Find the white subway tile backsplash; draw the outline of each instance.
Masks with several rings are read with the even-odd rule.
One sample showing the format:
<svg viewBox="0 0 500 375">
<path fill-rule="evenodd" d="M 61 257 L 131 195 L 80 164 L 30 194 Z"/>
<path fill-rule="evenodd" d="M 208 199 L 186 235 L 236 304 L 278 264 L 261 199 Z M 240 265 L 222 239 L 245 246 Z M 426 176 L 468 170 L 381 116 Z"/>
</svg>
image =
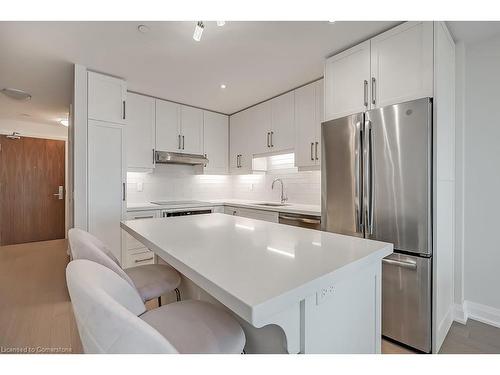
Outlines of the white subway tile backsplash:
<svg viewBox="0 0 500 375">
<path fill-rule="evenodd" d="M 284 181 L 285 190 L 290 202 L 295 203 L 320 205 L 321 192 L 320 171 L 305 171 L 299 172 L 292 170 L 275 171 L 264 174 L 240 175 L 204 175 L 196 174 L 196 169 L 190 166 L 176 165 L 157 165 L 153 173 L 128 172 L 127 177 L 127 190 L 129 203 L 140 203 L 155 200 L 202 199 L 243 199 L 269 201 L 278 201 L 280 197 L 280 186 L 271 191 L 272 181 L 276 178 L 280 178 Z M 142 183 L 142 191 L 138 191 L 138 183 Z"/>
</svg>

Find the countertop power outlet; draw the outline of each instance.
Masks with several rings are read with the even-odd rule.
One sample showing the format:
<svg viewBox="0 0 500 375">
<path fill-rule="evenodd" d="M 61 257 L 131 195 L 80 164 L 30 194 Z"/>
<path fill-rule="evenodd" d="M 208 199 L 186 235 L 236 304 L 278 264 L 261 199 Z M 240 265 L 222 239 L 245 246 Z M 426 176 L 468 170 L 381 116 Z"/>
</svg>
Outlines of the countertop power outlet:
<svg viewBox="0 0 500 375">
<path fill-rule="evenodd" d="M 332 297 L 334 293 L 334 286 L 328 286 L 330 287 L 323 288 L 319 291 L 316 294 L 316 304 L 319 305 L 325 301 L 327 299 Z"/>
</svg>

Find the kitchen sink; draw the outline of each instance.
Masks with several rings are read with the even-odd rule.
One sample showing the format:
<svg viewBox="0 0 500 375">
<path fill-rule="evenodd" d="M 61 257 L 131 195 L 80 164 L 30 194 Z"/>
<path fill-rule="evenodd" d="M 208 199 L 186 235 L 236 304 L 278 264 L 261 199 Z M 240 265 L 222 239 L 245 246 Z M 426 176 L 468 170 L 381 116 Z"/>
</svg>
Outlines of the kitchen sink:
<svg viewBox="0 0 500 375">
<path fill-rule="evenodd" d="M 286 206 L 290 204 L 280 203 L 269 203 L 265 202 L 267 203 L 258 203 L 255 205 L 266 206 L 273 207 L 277 207 Z"/>
</svg>

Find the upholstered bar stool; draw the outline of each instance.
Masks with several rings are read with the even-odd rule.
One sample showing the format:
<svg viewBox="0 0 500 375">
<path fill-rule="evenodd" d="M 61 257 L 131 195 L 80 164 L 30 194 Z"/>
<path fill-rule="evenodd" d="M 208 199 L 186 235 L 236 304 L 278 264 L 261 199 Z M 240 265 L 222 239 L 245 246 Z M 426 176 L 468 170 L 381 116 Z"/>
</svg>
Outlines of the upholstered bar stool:
<svg viewBox="0 0 500 375">
<path fill-rule="evenodd" d="M 242 353 L 245 343 L 245 335 L 240 325 L 229 313 L 209 303 L 192 300 L 172 303 L 147 312 L 141 297 L 129 283 L 105 266 L 88 260 L 79 259 L 69 263 L 66 270 L 66 279 L 80 336 L 85 353 L 218 353 L 237 354 Z"/>
<path fill-rule="evenodd" d="M 87 259 L 98 263 L 111 269 L 128 282 L 137 290 L 144 302 L 154 299 L 158 299 L 158 303 L 161 307 L 161 296 L 174 291 L 179 302 L 180 294 L 178 287 L 181 281 L 179 273 L 173 268 L 164 264 L 153 264 L 134 267 L 123 270 L 120 266 L 118 261 L 107 247 L 98 238 L 83 230 L 76 228 L 71 228 L 68 234 L 70 249 L 73 259 Z"/>
</svg>

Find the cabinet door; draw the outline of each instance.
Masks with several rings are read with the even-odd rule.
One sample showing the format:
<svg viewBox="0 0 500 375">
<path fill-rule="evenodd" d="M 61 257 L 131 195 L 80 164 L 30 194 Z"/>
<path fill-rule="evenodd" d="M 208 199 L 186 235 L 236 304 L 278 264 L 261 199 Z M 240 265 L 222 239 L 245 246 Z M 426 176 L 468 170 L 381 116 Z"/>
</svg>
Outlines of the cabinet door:
<svg viewBox="0 0 500 375">
<path fill-rule="evenodd" d="M 181 147 L 180 136 L 180 105 L 175 103 L 161 100 L 156 100 L 156 150 L 162 151 L 179 152 Z"/>
<path fill-rule="evenodd" d="M 182 143 L 181 152 L 191 154 L 203 154 L 203 111 L 199 109 L 182 105 L 181 106 L 181 129 Z"/>
<path fill-rule="evenodd" d="M 316 165 L 314 150 L 317 132 L 315 118 L 316 113 L 315 92 L 315 84 L 313 83 L 295 90 L 295 111 L 296 133 L 295 158 L 295 165 L 298 167 L 310 167 Z"/>
<path fill-rule="evenodd" d="M 407 22 L 376 37 L 371 40 L 371 72 L 373 81 L 372 108 L 409 101 L 414 99 L 433 96 L 433 22 Z"/>
<path fill-rule="evenodd" d="M 368 108 L 369 98 L 370 62 L 370 41 L 366 41 L 348 50 L 327 59 L 325 65 L 325 121 L 365 111 Z"/>
<path fill-rule="evenodd" d="M 250 144 L 249 139 L 249 134 L 252 130 L 250 126 L 249 117 L 249 111 L 242 111 L 230 117 L 230 145 L 229 143 L 230 157 L 229 164 L 231 173 L 241 173 L 250 172 L 252 168 L 252 156 L 249 151 Z"/>
<path fill-rule="evenodd" d="M 88 118 L 91 119 L 121 124 L 125 124 L 126 118 L 126 82 L 120 79 L 97 73 L 92 72 L 88 72 Z"/>
<path fill-rule="evenodd" d="M 314 117 L 315 125 L 315 143 L 314 158 L 317 165 L 320 165 L 321 153 L 321 125 L 324 120 L 324 81 L 323 79 L 314 83 L 315 91 L 314 93 L 315 97 L 315 119 Z"/>
<path fill-rule="evenodd" d="M 271 100 L 271 138 L 270 136 L 271 151 L 280 151 L 293 149 L 294 145 L 295 137 L 294 106 L 294 93 L 293 91 L 279 96 Z"/>
<path fill-rule="evenodd" d="M 203 115 L 204 131 L 204 151 L 209 161 L 208 165 L 205 167 L 205 171 L 216 173 L 227 173 L 228 169 L 228 149 L 229 145 L 228 132 L 228 116 L 207 111 L 204 111 Z"/>
<path fill-rule="evenodd" d="M 248 135 L 247 141 L 249 152 L 251 157 L 255 154 L 259 154 L 266 153 L 271 151 L 270 135 L 271 129 L 271 105 L 270 100 L 245 110 L 248 129 L 247 135 Z"/>
<path fill-rule="evenodd" d="M 120 223 L 125 205 L 125 174 L 124 151 L 124 130 L 121 125 L 92 120 L 88 121 L 88 230 L 107 245 L 117 259 L 121 259 L 121 232 Z"/>
<path fill-rule="evenodd" d="M 126 146 L 127 168 L 145 168 L 150 169 L 154 168 L 155 128 L 155 99 L 145 96 L 132 93 L 129 93 L 127 100 L 128 109 L 127 110 L 127 124 L 125 132 L 126 136 Z"/>
</svg>

